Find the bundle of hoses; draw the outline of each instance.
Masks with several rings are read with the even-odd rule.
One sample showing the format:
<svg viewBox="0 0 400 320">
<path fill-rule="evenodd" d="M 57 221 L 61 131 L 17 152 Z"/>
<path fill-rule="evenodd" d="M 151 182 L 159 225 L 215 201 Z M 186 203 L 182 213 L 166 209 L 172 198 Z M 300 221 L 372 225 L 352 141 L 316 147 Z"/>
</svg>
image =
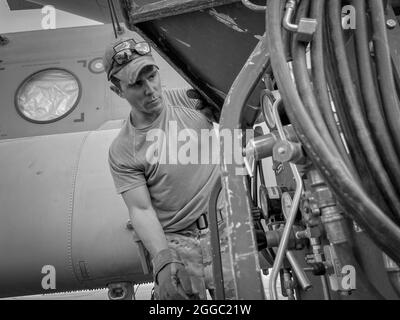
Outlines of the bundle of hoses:
<svg viewBox="0 0 400 320">
<path fill-rule="evenodd" d="M 318 24 L 317 30 L 309 47 L 307 43 L 298 41 L 297 36 L 293 35 L 288 49 L 287 36 L 282 28 L 282 19 L 284 14 L 286 1 L 276 0 L 269 0 L 266 21 L 272 68 L 288 116 L 309 156 L 335 194 L 342 208 L 369 236 L 387 255 L 400 265 L 400 105 L 396 83 L 394 79 L 386 26 L 384 2 L 375 0 L 353 0 L 349 2 L 356 10 L 356 29 L 345 33 L 342 27 L 342 1 L 312 0 L 300 0 L 297 8 L 296 19 L 307 17 L 316 19 Z M 290 52 L 293 60 L 293 78 L 287 59 L 286 52 Z M 307 49 L 310 48 L 311 74 L 307 71 Z M 355 44 L 355 50 L 346 50 L 346 45 L 353 40 Z"/>
</svg>

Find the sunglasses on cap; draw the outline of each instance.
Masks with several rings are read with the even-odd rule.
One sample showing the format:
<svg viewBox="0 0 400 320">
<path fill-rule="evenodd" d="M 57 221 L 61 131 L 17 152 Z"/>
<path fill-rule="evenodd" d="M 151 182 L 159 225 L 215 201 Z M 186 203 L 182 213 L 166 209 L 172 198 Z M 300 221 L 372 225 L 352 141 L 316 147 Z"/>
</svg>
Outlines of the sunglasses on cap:
<svg viewBox="0 0 400 320">
<path fill-rule="evenodd" d="M 113 57 L 114 62 L 115 62 L 119 65 L 123 65 L 133 60 L 139 56 L 143 56 L 148 54 L 152 51 L 150 45 L 146 42 L 141 42 L 137 43 L 132 39 L 130 39 L 117 44 L 114 48 L 115 53 Z"/>
</svg>

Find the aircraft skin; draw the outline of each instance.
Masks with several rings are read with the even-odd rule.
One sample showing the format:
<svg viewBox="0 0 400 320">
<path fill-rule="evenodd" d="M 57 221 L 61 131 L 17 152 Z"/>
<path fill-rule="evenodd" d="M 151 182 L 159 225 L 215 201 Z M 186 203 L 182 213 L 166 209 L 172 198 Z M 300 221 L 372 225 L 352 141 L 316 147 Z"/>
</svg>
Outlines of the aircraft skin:
<svg viewBox="0 0 400 320">
<path fill-rule="evenodd" d="M 105 23 L 111 23 L 111 21 L 108 4 L 108 0 L 87 0 L 83 1 L 75 0 L 51 0 L 47 1 L 35 0 L 19 1 L 14 4 L 15 0 L 7 0 L 9 5 L 10 9 L 14 10 L 23 9 L 27 9 L 32 8 L 35 4 L 40 5 L 51 5 L 58 9 L 78 15 L 94 20 Z M 119 11 L 119 6 L 118 1 L 113 0 L 116 9 L 119 15 L 119 21 L 122 22 L 122 16 Z"/>
<path fill-rule="evenodd" d="M 101 62 L 105 47 L 114 38 L 112 25 L 99 25 L 95 26 L 13 33 L 5 35 L 9 42 L 5 45 L 0 46 L 0 78 L 2 98 L 0 104 L 0 139 L 13 139 L 23 137 L 95 130 L 109 120 L 125 119 L 130 111 L 130 105 L 111 91 Z M 73 74 L 78 80 L 81 86 L 81 93 L 76 106 L 73 111 L 63 118 L 54 122 L 43 124 L 34 123 L 24 118 L 16 111 L 15 100 L 15 95 L 25 79 L 38 72 L 50 68 L 63 69 Z M 154 56 L 160 67 L 164 88 L 173 88 L 189 86 L 153 49 Z M 125 29 L 125 36 L 131 36 L 136 39 L 140 39 L 135 33 Z"/>
<path fill-rule="evenodd" d="M 0 297 L 6 297 L 103 288 L 112 283 L 131 282 L 137 284 L 151 281 L 151 274 L 144 274 L 137 247 L 131 230 L 127 228 L 128 212 L 122 198 L 116 193 L 108 165 L 108 148 L 130 110 L 129 104 L 110 90 L 100 62 L 105 46 L 114 37 L 111 25 L 96 26 L 7 34 L 3 35 L 9 40 L 7 45 L 0 46 L 2 61 L 0 68 L 1 93 L 2 99 L 0 107 L 0 236 Z M 73 111 L 60 120 L 49 123 L 33 123 L 22 117 L 16 110 L 15 95 L 21 83 L 35 73 L 48 68 L 59 68 L 72 72 L 79 80 L 82 92 L 79 102 Z M 165 88 L 182 87 L 188 85 L 155 53 Z M 55 282 L 49 286 L 49 266 L 55 270 Z"/>
</svg>

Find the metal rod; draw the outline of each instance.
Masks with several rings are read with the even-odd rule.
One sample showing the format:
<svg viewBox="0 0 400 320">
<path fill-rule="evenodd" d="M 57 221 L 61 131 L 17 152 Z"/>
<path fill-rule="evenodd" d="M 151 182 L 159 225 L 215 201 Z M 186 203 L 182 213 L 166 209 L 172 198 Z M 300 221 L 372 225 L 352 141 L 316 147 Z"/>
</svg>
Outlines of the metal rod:
<svg viewBox="0 0 400 320">
<path fill-rule="evenodd" d="M 118 37 L 115 25 L 114 17 L 111 5 L 111 0 L 106 1 L 108 2 L 109 11 L 110 11 L 111 20 L 113 28 L 115 38 L 119 38 Z"/>
<path fill-rule="evenodd" d="M 331 294 L 330 296 L 329 286 L 327 280 L 326 275 L 322 275 L 321 277 L 320 275 L 324 297 L 325 300 L 331 300 Z"/>
<path fill-rule="evenodd" d="M 297 260 L 297 259 L 294 254 L 293 251 L 286 251 L 286 256 L 289 262 L 290 263 L 298 281 L 302 289 L 302 290 L 306 291 L 312 288 L 312 285 L 305 272 Z"/>
<path fill-rule="evenodd" d="M 223 270 L 221 254 L 220 242 L 220 238 L 219 234 L 217 209 L 218 203 L 218 197 L 222 190 L 222 184 L 220 179 L 218 179 L 213 188 L 210 198 L 208 211 L 209 217 L 209 223 L 211 246 L 211 250 L 213 258 L 213 272 L 215 288 L 215 298 L 218 300 L 225 300 L 224 282 L 223 275 Z"/>
<path fill-rule="evenodd" d="M 290 166 L 294 176 L 296 184 L 296 189 L 293 202 L 290 211 L 289 216 L 285 225 L 282 237 L 274 263 L 272 270 L 270 279 L 269 288 L 273 300 L 277 300 L 278 296 L 277 294 L 276 285 L 278 273 L 283 261 L 288 243 L 291 230 L 295 220 L 298 207 L 303 189 L 303 185 L 302 180 L 297 168 L 294 164 L 290 163 Z M 280 136 L 283 141 L 287 141 L 286 137 L 284 133 L 281 121 L 279 117 L 278 108 L 281 102 L 281 98 L 274 103 L 273 108 L 273 112 L 275 120 Z"/>
</svg>

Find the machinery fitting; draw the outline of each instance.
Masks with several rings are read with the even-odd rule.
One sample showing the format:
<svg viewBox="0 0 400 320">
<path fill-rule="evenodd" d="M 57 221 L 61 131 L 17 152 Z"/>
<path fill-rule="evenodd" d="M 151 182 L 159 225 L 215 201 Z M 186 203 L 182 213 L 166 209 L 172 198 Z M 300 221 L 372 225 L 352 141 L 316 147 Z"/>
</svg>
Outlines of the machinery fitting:
<svg viewBox="0 0 400 320">
<path fill-rule="evenodd" d="M 295 284 L 292 278 L 292 276 L 288 269 L 283 269 L 281 273 L 282 292 L 283 296 L 289 297 L 287 298 L 290 300 L 295 300 L 294 292 Z"/>
<path fill-rule="evenodd" d="M 320 214 L 320 210 L 318 206 L 318 204 L 315 198 L 308 189 L 304 195 L 304 197 L 301 202 L 300 208 L 302 215 L 304 223 L 309 227 L 319 226 L 321 223 Z"/>
<path fill-rule="evenodd" d="M 290 264 L 295 275 L 302 290 L 307 291 L 312 288 L 312 285 L 310 281 L 297 259 L 293 251 L 286 251 L 286 256 Z"/>
<path fill-rule="evenodd" d="M 316 199 L 318 207 L 321 209 L 332 206 L 336 206 L 337 202 L 333 194 L 318 171 L 314 169 L 308 172 L 308 179 L 310 180 L 310 184 L 312 191 L 312 196 Z"/>
<path fill-rule="evenodd" d="M 388 19 L 386 22 L 386 24 L 389 30 L 390 29 L 394 29 L 397 25 L 397 21 L 394 19 Z"/>
<path fill-rule="evenodd" d="M 310 267 L 304 268 L 304 271 L 312 272 L 313 275 L 318 276 L 322 276 L 326 274 L 326 268 L 323 262 L 311 262 L 307 264 L 311 266 Z"/>
<path fill-rule="evenodd" d="M 274 145 L 273 152 L 273 157 L 275 161 L 284 163 L 285 162 L 291 162 L 297 164 L 306 164 L 307 160 L 300 143 L 298 143 L 287 141 L 279 141 Z"/>
<path fill-rule="evenodd" d="M 336 205 L 332 207 L 328 207 L 321 210 L 322 215 L 321 218 L 322 223 L 325 229 L 326 233 L 328 239 L 331 244 L 339 244 L 348 242 L 350 239 L 350 233 L 347 220 L 345 218 L 342 213 Z"/>
<path fill-rule="evenodd" d="M 110 300 L 132 300 L 134 297 L 134 288 L 132 283 L 130 282 L 123 282 L 119 283 L 112 283 L 108 285 L 108 296 Z"/>
<path fill-rule="evenodd" d="M 298 25 L 292 23 L 292 22 L 297 5 L 297 0 L 288 0 L 286 4 L 286 10 L 285 15 L 283 21 L 283 26 L 286 30 L 297 33 L 298 41 L 307 43 L 311 41 L 317 29 L 317 24 L 318 26 L 317 20 L 308 18 L 301 18 Z"/>
<path fill-rule="evenodd" d="M 266 239 L 268 248 L 274 248 L 278 247 L 281 241 L 283 234 L 283 228 L 279 228 L 281 229 L 273 230 L 269 230 L 265 232 Z M 290 234 L 289 239 L 288 246 L 288 250 L 297 250 L 303 248 L 305 244 L 305 238 L 301 239 L 296 237 L 296 233 L 298 233 L 300 228 L 301 227 L 295 226 L 293 226 L 292 231 Z"/>
<path fill-rule="evenodd" d="M 274 131 L 269 134 L 258 136 L 253 139 L 250 139 L 246 146 L 245 153 L 246 156 L 253 156 L 256 161 L 271 157 L 273 154 L 273 149 L 275 144 L 280 140 L 279 135 L 277 131 Z M 292 126 L 285 126 L 283 129 L 288 140 L 297 142 L 298 139 Z"/>
<path fill-rule="evenodd" d="M 350 295 L 356 288 L 356 271 L 354 265 L 344 265 L 334 245 L 328 245 L 324 247 L 324 252 L 326 259 L 326 267 L 331 290 L 337 292 L 342 295 Z"/>
</svg>

